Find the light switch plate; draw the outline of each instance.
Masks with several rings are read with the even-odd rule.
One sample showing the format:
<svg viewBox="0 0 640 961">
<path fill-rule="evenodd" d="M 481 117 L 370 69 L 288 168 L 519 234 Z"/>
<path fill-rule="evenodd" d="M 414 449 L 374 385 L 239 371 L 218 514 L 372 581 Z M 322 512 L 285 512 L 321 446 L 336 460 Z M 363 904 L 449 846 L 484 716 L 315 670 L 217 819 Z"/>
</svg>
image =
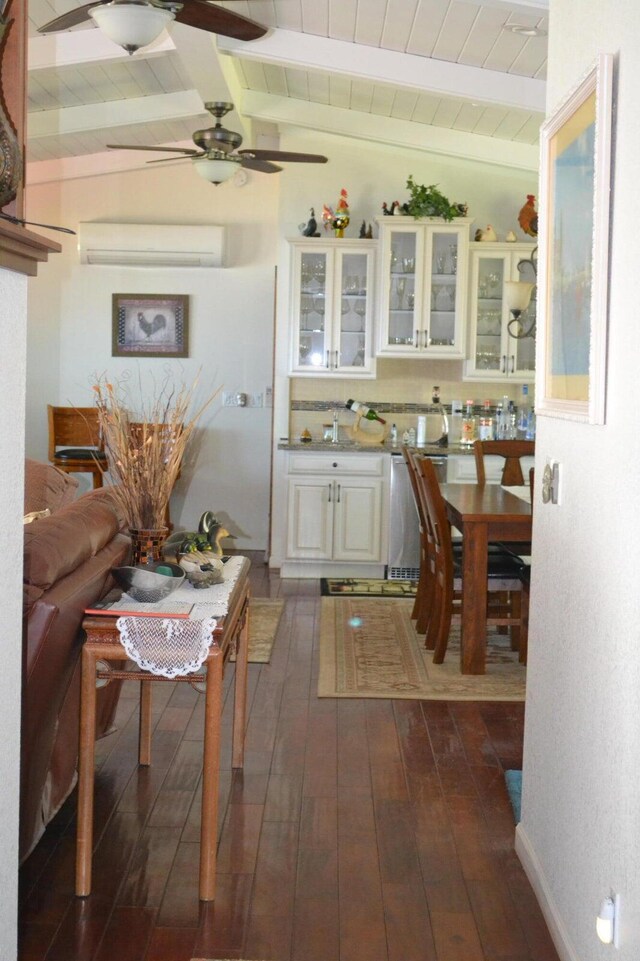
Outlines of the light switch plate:
<svg viewBox="0 0 640 961">
<path fill-rule="evenodd" d="M 556 462 L 551 461 L 547 463 L 543 471 L 542 482 L 542 500 L 544 504 L 551 503 L 555 505 L 559 503 L 559 494 L 560 474 L 559 469 L 560 465 Z"/>
</svg>

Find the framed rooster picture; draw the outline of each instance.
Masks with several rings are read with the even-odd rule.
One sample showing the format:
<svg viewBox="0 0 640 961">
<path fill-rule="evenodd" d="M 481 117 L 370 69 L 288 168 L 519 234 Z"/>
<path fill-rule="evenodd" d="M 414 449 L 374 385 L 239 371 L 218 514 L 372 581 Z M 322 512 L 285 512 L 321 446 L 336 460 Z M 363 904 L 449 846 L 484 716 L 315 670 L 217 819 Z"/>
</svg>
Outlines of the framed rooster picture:
<svg viewBox="0 0 640 961">
<path fill-rule="evenodd" d="M 184 358 L 188 356 L 188 295 L 161 295 L 113 294 L 112 356 L 141 357 L 166 357 Z"/>
</svg>

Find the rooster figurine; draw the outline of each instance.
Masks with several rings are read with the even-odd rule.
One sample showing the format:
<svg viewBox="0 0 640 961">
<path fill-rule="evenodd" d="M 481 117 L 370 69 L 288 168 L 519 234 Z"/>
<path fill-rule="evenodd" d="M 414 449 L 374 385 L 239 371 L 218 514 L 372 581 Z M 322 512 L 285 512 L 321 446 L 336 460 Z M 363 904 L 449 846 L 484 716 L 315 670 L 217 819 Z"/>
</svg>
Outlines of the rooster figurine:
<svg viewBox="0 0 640 961">
<path fill-rule="evenodd" d="M 537 237 L 538 231 L 538 215 L 535 209 L 535 195 L 527 195 L 527 199 L 520 211 L 518 215 L 518 222 L 524 233 L 532 237 Z"/>
</svg>

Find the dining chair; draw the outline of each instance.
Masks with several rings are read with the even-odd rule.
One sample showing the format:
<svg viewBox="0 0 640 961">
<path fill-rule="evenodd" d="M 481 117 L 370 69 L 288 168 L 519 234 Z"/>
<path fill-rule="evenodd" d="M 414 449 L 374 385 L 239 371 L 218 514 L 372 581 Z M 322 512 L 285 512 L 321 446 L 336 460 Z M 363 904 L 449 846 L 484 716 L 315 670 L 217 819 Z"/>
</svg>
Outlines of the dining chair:
<svg viewBox="0 0 640 961">
<path fill-rule="evenodd" d="M 498 456 L 504 459 L 500 483 L 504 486 L 525 486 L 525 481 L 522 469 L 521 458 L 535 455 L 535 441 L 515 440 L 474 441 L 474 449 L 477 477 L 477 483 L 486 484 L 485 456 Z"/>
<path fill-rule="evenodd" d="M 47 405 L 48 421 L 48 460 L 55 466 L 67 473 L 92 473 L 93 489 L 103 487 L 103 474 L 107 469 L 107 461 L 100 435 L 98 412 L 96 408 L 63 407 Z"/>
<path fill-rule="evenodd" d="M 429 541 L 427 554 L 432 582 L 431 606 L 427 618 L 425 648 L 434 651 L 433 663 L 442 663 L 446 653 L 452 620 L 459 617 L 464 586 L 461 576 L 461 562 L 454 555 L 450 524 L 447 517 L 445 504 L 434 468 L 428 458 L 416 458 L 417 483 L 426 508 L 426 530 Z M 523 565 L 513 554 L 488 552 L 488 579 L 487 624 L 510 627 L 512 649 L 518 650 L 520 659 L 524 656 L 522 646 L 526 633 L 527 613 L 524 609 L 524 599 L 522 575 Z"/>
<path fill-rule="evenodd" d="M 474 451 L 478 484 L 486 484 L 485 462 L 484 457 L 489 456 L 501 456 L 504 460 L 500 482 L 503 487 L 516 486 L 525 486 L 521 458 L 535 456 L 535 441 L 514 440 L 476 441 L 474 445 Z M 511 542 L 507 545 L 502 542 L 496 542 L 496 546 L 501 549 L 505 548 L 518 555 L 531 555 L 531 542 Z M 531 486 L 531 472 L 529 478 Z"/>
</svg>

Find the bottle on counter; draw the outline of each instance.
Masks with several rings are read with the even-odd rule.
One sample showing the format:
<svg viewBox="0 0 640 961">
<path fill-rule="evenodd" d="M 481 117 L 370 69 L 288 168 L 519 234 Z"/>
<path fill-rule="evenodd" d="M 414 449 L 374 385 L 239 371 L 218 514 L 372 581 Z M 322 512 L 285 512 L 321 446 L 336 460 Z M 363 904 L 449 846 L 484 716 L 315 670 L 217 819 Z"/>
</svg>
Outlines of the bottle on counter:
<svg viewBox="0 0 640 961">
<path fill-rule="evenodd" d="M 416 444 L 420 447 L 424 447 L 426 443 L 426 415 L 419 415 L 417 421 Z"/>
<path fill-rule="evenodd" d="M 477 427 L 476 420 L 473 409 L 473 400 L 467 400 L 465 412 L 462 419 L 461 437 L 460 442 L 461 446 L 472 446 L 477 438 Z"/>
<path fill-rule="evenodd" d="M 508 439 L 509 417 L 509 400 L 507 395 L 504 395 L 496 413 L 496 439 L 501 440 Z"/>
<path fill-rule="evenodd" d="M 366 419 L 372 421 L 377 421 L 383 424 L 387 422 L 377 414 L 377 412 L 358 401 L 350 399 L 345 404 L 346 408 Z"/>
<path fill-rule="evenodd" d="M 398 439 L 398 434 L 397 427 L 394 422 L 391 427 L 390 436 L 391 445 L 396 448 Z"/>
<path fill-rule="evenodd" d="M 334 411 L 333 413 L 331 442 L 336 445 L 339 441 L 339 421 L 338 412 Z"/>
<path fill-rule="evenodd" d="M 522 385 L 522 396 L 520 404 L 518 408 L 517 425 L 517 435 L 519 439 L 526 439 L 528 433 L 531 414 L 531 410 L 528 393 L 528 385 Z"/>
<path fill-rule="evenodd" d="M 409 446 L 414 447 L 416 446 L 416 431 L 413 427 L 408 430 L 408 442 Z"/>
<path fill-rule="evenodd" d="M 483 410 L 478 423 L 478 440 L 494 440 L 494 423 L 491 411 L 491 404 L 490 400 L 485 400 L 483 406 Z"/>
</svg>

